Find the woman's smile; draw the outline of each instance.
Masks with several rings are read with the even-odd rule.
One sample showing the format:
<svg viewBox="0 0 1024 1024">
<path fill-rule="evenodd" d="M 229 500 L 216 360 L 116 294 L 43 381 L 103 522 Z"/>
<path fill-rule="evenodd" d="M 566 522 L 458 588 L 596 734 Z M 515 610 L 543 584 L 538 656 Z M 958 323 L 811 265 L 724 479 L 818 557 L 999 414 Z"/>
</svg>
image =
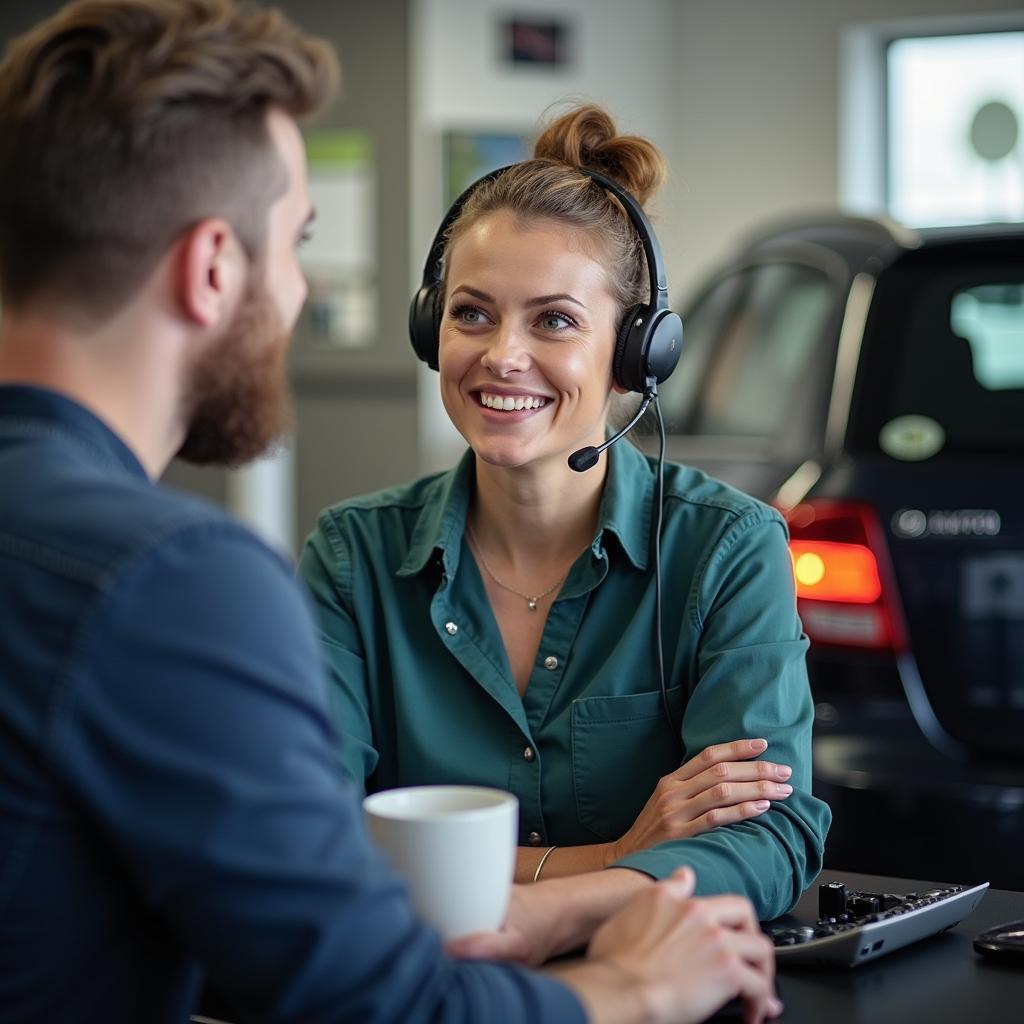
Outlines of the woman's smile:
<svg viewBox="0 0 1024 1024">
<path fill-rule="evenodd" d="M 497 394 L 486 392 L 479 392 L 478 397 L 482 405 L 490 409 L 507 412 L 525 410 L 530 411 L 541 408 L 547 404 L 547 399 L 528 395 L 524 396 L 520 395 L 514 396 Z"/>
</svg>

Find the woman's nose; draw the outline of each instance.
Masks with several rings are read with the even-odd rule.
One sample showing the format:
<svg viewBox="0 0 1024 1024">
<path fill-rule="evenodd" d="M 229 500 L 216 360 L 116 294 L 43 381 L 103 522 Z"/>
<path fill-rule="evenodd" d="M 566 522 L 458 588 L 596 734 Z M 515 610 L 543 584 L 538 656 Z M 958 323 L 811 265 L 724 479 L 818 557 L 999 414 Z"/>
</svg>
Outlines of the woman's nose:
<svg viewBox="0 0 1024 1024">
<path fill-rule="evenodd" d="M 526 340 L 514 324 L 502 324 L 492 334 L 481 360 L 483 366 L 498 377 L 503 377 L 512 372 L 525 370 L 529 367 L 530 357 Z"/>
</svg>

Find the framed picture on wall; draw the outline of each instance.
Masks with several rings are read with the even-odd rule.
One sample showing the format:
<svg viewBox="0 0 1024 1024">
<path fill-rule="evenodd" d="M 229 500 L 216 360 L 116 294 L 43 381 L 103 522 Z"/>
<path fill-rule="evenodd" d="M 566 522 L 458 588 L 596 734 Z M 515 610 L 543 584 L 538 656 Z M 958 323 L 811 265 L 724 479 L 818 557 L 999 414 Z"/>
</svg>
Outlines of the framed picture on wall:
<svg viewBox="0 0 1024 1024">
<path fill-rule="evenodd" d="M 444 174 L 444 202 L 446 209 L 464 189 L 481 176 L 500 167 L 527 159 L 530 155 L 530 142 L 526 132 L 504 131 L 476 131 L 450 130 L 444 133 L 443 146 Z"/>
<path fill-rule="evenodd" d="M 528 15 L 517 15 L 502 19 L 499 24 L 500 53 L 505 63 L 519 67 L 565 69 L 571 64 L 571 27 L 568 19 Z"/>
<path fill-rule="evenodd" d="M 297 359 L 308 349 L 335 351 L 365 348 L 375 343 L 378 323 L 377 266 L 377 226 L 376 169 L 370 133 L 354 129 L 313 131 L 305 136 L 309 167 L 309 196 L 316 212 L 316 228 L 301 250 L 301 261 L 310 291 L 296 335 Z"/>
</svg>

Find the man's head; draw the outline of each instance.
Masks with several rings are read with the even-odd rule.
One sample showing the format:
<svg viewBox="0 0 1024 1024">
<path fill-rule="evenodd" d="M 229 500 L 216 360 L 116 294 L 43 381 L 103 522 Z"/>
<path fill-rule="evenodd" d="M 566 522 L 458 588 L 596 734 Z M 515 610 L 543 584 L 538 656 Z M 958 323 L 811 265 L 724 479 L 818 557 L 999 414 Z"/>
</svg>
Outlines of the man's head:
<svg viewBox="0 0 1024 1024">
<path fill-rule="evenodd" d="M 283 360 L 283 344 L 268 346 L 275 337 L 285 340 L 301 300 L 296 267 L 279 268 L 271 237 L 292 231 L 286 219 L 298 213 L 300 235 L 308 210 L 303 153 L 294 121 L 317 110 L 332 95 L 338 72 L 330 46 L 302 34 L 276 11 L 238 6 L 231 0 L 78 0 L 9 45 L 0 67 L 0 300 L 13 312 L 42 305 L 71 311 L 79 322 L 98 326 L 129 304 L 176 245 L 185 247 L 180 269 L 186 311 L 205 323 L 201 299 L 187 281 L 213 272 L 218 248 L 242 255 L 247 271 L 242 299 L 218 341 L 196 357 L 192 378 L 184 387 L 182 415 L 189 434 L 182 452 L 204 461 L 241 461 L 258 452 L 260 428 L 233 431 L 236 440 L 211 436 L 228 422 L 268 413 L 270 392 L 252 376 Z M 232 387 L 239 401 L 261 400 L 225 415 Z M 283 392 L 283 372 L 278 366 L 276 389 Z M 277 239 L 291 248 L 295 239 Z"/>
<path fill-rule="evenodd" d="M 259 455 L 289 431 L 291 407 L 285 363 L 291 330 L 308 292 L 296 251 L 312 216 L 308 195 L 303 141 L 291 118 L 275 109 L 268 114 L 269 131 L 286 172 L 287 188 L 270 207 L 260 259 L 248 262 L 233 315 L 212 343 L 200 349 L 190 369 L 182 397 L 181 417 L 187 431 L 178 456 L 194 463 L 240 465 Z M 192 275 L 205 275 L 218 244 L 215 222 L 198 227 L 192 247 Z M 201 281 L 193 291 L 201 293 L 206 289 Z M 201 302 L 196 314 L 203 315 Z"/>
</svg>

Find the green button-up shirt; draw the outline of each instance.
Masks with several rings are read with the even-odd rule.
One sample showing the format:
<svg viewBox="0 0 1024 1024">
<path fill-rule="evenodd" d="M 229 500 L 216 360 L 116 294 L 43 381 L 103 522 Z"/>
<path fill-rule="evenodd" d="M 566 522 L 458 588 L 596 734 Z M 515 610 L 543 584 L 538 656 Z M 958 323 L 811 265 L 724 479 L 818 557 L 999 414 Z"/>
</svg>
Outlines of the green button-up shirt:
<svg viewBox="0 0 1024 1024">
<path fill-rule="evenodd" d="M 784 522 L 775 510 L 691 468 L 666 464 L 662 545 L 664 646 L 670 705 L 682 736 L 671 734 L 662 710 L 654 629 L 655 587 L 651 539 L 654 462 L 624 443 L 612 449 L 594 542 L 574 563 L 550 611 L 524 697 L 519 696 L 480 574 L 464 540 L 464 527 L 475 478 L 471 451 L 450 471 L 325 509 L 301 556 L 300 568 L 318 607 L 346 769 L 371 790 L 414 784 L 473 783 L 509 790 L 520 799 L 520 843 L 576 845 L 617 840 L 633 823 L 660 778 L 709 745 L 745 737 L 767 738 L 766 758 L 792 766 L 793 795 L 757 818 L 630 855 L 618 863 L 661 878 L 685 863 L 696 869 L 699 893 L 740 892 L 750 896 L 763 920 L 788 911 L 819 871 L 830 810 L 810 793 L 812 707 L 805 667 L 806 642 L 797 616 Z"/>
</svg>

